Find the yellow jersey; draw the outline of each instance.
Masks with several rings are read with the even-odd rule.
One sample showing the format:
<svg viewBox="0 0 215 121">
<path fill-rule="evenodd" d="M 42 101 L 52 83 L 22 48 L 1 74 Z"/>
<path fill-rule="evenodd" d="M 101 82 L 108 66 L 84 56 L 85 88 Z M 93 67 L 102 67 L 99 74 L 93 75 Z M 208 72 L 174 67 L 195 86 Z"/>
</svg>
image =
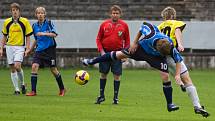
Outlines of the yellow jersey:
<svg viewBox="0 0 215 121">
<path fill-rule="evenodd" d="M 7 38 L 6 45 L 17 46 L 24 46 L 25 44 L 25 36 L 30 36 L 33 32 L 32 28 L 29 21 L 27 21 L 29 20 L 23 17 L 18 17 L 20 18 L 16 21 L 11 17 L 7 19 L 6 19 L 3 24 L 2 33 L 5 35 L 3 36 L 7 36 Z"/>
<path fill-rule="evenodd" d="M 175 30 L 178 28 L 180 28 L 180 29 L 182 32 L 186 25 L 184 22 L 175 20 L 165 20 L 167 21 L 163 21 L 159 26 L 158 24 L 158 29 L 163 33 L 171 38 L 174 44 L 174 47 L 177 47 L 177 42 L 175 34 Z"/>
</svg>

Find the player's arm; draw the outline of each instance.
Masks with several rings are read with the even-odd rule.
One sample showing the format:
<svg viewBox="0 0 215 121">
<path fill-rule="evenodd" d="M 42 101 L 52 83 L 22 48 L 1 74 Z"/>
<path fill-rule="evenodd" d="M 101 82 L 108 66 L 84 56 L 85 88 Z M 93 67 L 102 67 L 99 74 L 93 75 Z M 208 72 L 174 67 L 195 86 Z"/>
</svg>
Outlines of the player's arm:
<svg viewBox="0 0 215 121">
<path fill-rule="evenodd" d="M 184 48 L 182 42 L 182 33 L 180 28 L 176 28 L 175 32 L 176 40 L 178 44 L 178 48 L 177 48 L 179 51 L 180 52 L 184 51 Z"/>
<path fill-rule="evenodd" d="M 0 57 L 4 56 L 3 55 L 3 50 L 4 46 L 6 43 L 7 36 L 3 36 L 2 40 L 0 44 Z"/>
<path fill-rule="evenodd" d="M 52 32 L 39 32 L 35 35 L 38 36 L 42 36 L 55 37 L 57 36 L 57 34 Z"/>
<path fill-rule="evenodd" d="M 130 36 L 129 29 L 127 24 L 125 24 L 125 44 L 124 48 L 129 48 L 130 46 Z"/>
<path fill-rule="evenodd" d="M 139 39 L 142 35 L 140 31 L 137 32 L 139 33 L 137 33 L 133 42 L 130 48 L 129 47 L 129 52 L 132 53 L 134 53 L 136 51 L 138 44 Z"/>
<path fill-rule="evenodd" d="M 105 54 L 105 52 L 102 45 L 101 41 L 103 37 L 103 28 L 102 30 L 103 26 L 102 28 L 103 25 L 104 24 L 100 25 L 100 27 L 96 38 L 96 42 L 98 50 L 98 53 L 99 51 L 101 55 Z"/>
</svg>

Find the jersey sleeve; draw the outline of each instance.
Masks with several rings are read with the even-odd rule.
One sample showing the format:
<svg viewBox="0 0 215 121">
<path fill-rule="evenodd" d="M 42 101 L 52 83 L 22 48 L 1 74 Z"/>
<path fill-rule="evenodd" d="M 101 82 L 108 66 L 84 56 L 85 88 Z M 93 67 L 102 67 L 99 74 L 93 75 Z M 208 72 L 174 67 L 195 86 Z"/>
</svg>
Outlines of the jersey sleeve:
<svg viewBox="0 0 215 121">
<path fill-rule="evenodd" d="M 56 30 L 55 26 L 51 20 L 49 24 L 50 28 L 50 32 L 55 33 L 57 35 L 58 35 Z"/>
<path fill-rule="evenodd" d="M 125 44 L 124 48 L 129 48 L 130 46 L 130 38 L 129 29 L 127 24 L 125 24 Z"/>
<path fill-rule="evenodd" d="M 173 48 L 172 50 L 172 54 L 171 55 L 173 59 L 175 62 L 175 63 L 183 61 L 183 59 L 181 55 L 176 48 Z"/>
<path fill-rule="evenodd" d="M 186 25 L 184 22 L 180 21 L 176 21 L 175 24 L 174 28 L 176 28 L 174 29 L 180 28 L 181 31 L 183 31 Z"/>
<path fill-rule="evenodd" d="M 102 27 L 103 29 L 103 24 L 101 24 L 96 38 L 96 42 L 98 50 L 100 53 L 103 49 L 103 47 L 101 42 L 103 37 L 103 32 L 104 34 Z"/>
<path fill-rule="evenodd" d="M 6 27 L 7 24 L 5 20 L 3 24 L 2 31 L 3 35 L 7 36 L 8 35 Z"/>
<path fill-rule="evenodd" d="M 33 30 L 31 25 L 29 21 L 26 19 L 25 24 L 26 29 L 25 36 L 29 36 L 33 34 Z"/>
</svg>

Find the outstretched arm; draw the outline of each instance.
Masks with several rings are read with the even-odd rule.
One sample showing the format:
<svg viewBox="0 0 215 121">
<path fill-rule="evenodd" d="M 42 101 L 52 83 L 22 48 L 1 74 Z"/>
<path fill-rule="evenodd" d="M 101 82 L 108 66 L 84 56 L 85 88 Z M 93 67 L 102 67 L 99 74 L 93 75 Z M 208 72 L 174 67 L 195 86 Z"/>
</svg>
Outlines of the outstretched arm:
<svg viewBox="0 0 215 121">
<path fill-rule="evenodd" d="M 175 34 L 178 45 L 178 48 L 177 48 L 179 51 L 180 52 L 184 51 L 184 48 L 182 42 L 182 33 L 180 28 L 178 28 L 175 30 Z"/>
<path fill-rule="evenodd" d="M 134 40 L 130 48 L 129 49 L 129 53 L 134 53 L 136 51 L 138 44 L 139 39 L 141 36 L 142 35 L 141 32 L 138 32 L 137 35 L 136 35 Z"/>
</svg>

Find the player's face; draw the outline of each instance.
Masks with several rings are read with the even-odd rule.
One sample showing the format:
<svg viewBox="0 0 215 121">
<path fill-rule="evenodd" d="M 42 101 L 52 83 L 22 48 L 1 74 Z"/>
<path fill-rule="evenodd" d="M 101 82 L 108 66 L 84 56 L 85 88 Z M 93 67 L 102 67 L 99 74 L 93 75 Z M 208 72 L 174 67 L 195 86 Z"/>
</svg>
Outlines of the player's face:
<svg viewBox="0 0 215 121">
<path fill-rule="evenodd" d="M 45 12 L 41 10 L 39 10 L 36 12 L 36 16 L 38 20 L 42 22 L 43 21 L 45 20 Z"/>
<path fill-rule="evenodd" d="M 16 19 L 20 16 L 20 10 L 16 8 L 12 8 L 11 10 L 12 14 L 12 16 L 15 20 Z"/>
<path fill-rule="evenodd" d="M 120 11 L 116 10 L 115 12 L 114 9 L 111 13 L 111 17 L 113 22 L 119 21 L 118 20 L 121 16 L 121 15 Z"/>
</svg>

